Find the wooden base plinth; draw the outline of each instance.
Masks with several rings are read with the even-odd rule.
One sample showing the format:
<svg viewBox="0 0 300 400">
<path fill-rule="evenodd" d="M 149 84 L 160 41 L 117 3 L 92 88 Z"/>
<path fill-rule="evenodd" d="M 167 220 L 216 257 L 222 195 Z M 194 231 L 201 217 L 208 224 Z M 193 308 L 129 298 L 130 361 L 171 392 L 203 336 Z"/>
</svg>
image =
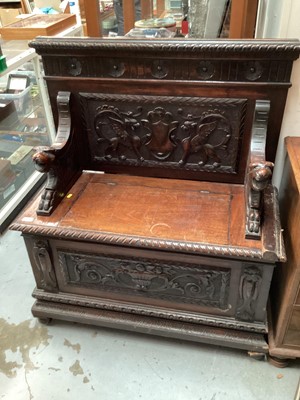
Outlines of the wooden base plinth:
<svg viewBox="0 0 300 400">
<path fill-rule="evenodd" d="M 209 344 L 218 345 L 250 351 L 264 353 L 268 353 L 268 347 L 263 335 L 260 334 L 220 328 L 165 319 L 125 313 L 95 309 L 72 305 L 46 302 L 37 300 L 31 309 L 34 316 L 43 319 L 52 318 L 66 321 L 77 322 L 94 325 L 156 335 L 169 338 L 180 339 Z"/>
</svg>

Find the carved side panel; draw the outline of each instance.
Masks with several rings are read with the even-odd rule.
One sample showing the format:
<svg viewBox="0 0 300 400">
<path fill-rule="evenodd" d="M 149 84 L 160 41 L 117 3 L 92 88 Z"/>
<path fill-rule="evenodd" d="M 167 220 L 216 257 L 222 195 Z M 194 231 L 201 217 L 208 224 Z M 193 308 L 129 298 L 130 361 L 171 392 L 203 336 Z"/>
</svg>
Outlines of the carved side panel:
<svg viewBox="0 0 300 400">
<path fill-rule="evenodd" d="M 227 309 L 231 270 L 223 268 L 212 269 L 205 266 L 197 265 L 154 261 L 145 259 L 125 258 L 121 257 L 115 258 L 100 256 L 75 254 L 59 250 L 58 252 L 60 267 L 64 273 L 66 284 L 115 293 L 126 296 L 126 295 L 164 300 L 179 303 L 192 304 L 219 309 Z"/>
<path fill-rule="evenodd" d="M 82 109 L 86 121 L 91 154 L 94 162 L 107 164 L 164 168 L 232 174 L 236 174 L 238 169 L 238 155 L 244 132 L 244 122 L 247 101 L 243 99 L 219 99 L 192 97 L 108 95 L 80 93 Z"/>
<path fill-rule="evenodd" d="M 33 246 L 33 255 L 36 267 L 36 271 L 38 271 L 39 278 L 39 286 L 43 289 L 47 291 L 56 292 L 58 287 L 52 262 L 51 257 L 50 249 L 47 241 L 43 240 L 35 240 Z"/>
<path fill-rule="evenodd" d="M 255 312 L 257 300 L 260 292 L 260 288 L 262 281 L 262 271 L 258 267 L 254 266 L 250 266 L 245 268 L 240 280 L 239 291 L 239 300 L 238 307 L 236 315 L 238 319 L 249 322 L 254 321 L 255 317 Z"/>
</svg>

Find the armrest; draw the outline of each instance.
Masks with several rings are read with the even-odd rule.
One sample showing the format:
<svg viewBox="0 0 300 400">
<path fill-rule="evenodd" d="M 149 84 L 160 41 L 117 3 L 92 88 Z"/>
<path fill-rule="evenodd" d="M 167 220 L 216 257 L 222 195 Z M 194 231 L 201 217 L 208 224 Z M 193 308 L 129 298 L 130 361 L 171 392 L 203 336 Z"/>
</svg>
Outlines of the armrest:
<svg viewBox="0 0 300 400">
<path fill-rule="evenodd" d="M 35 148 L 36 152 L 33 156 L 33 160 L 36 170 L 43 173 L 47 173 L 47 182 L 43 191 L 37 212 L 38 215 L 50 215 L 57 206 L 78 177 L 81 173 L 80 165 L 77 165 L 75 154 L 75 147 L 73 137 L 74 134 L 72 125 L 70 109 L 70 92 L 59 92 L 57 96 L 58 120 L 58 128 L 55 142 L 50 146 L 43 146 Z"/>
<path fill-rule="evenodd" d="M 268 101 L 257 101 L 255 111 L 252 136 L 250 156 L 245 184 L 246 188 L 245 194 L 246 208 L 246 227 L 245 232 L 246 238 L 256 239 L 260 239 L 261 235 L 261 227 L 263 219 L 263 199 L 264 191 L 269 184 L 271 184 L 272 172 L 274 164 L 265 160 L 265 154 L 267 127 L 269 111 L 270 106 Z"/>
</svg>

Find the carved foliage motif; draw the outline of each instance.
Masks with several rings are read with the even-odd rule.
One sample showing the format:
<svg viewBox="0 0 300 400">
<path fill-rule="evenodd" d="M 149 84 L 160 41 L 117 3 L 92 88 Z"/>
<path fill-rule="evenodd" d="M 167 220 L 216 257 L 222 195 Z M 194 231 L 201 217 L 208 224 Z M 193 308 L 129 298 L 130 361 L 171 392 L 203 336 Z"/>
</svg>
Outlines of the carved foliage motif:
<svg viewBox="0 0 300 400">
<path fill-rule="evenodd" d="M 255 305 L 257 300 L 262 279 L 262 274 L 260 269 L 254 266 L 246 267 L 240 279 L 239 293 L 240 297 L 239 304 L 237 311 L 237 318 L 241 320 L 248 321 L 254 321 L 255 317 Z"/>
<path fill-rule="evenodd" d="M 59 258 L 61 266 L 65 273 L 65 278 L 68 284 L 73 284 L 102 290 L 160 299 L 184 303 L 195 304 L 223 309 L 227 308 L 227 304 L 230 276 L 230 271 L 225 269 L 212 270 L 198 265 L 183 265 L 179 263 L 169 263 L 140 259 L 111 258 L 103 256 L 79 255 L 59 251 Z"/>
<path fill-rule="evenodd" d="M 242 99 L 217 99 L 183 98 L 144 96 L 122 96 L 81 94 L 82 104 L 86 121 L 93 121 L 93 126 L 87 126 L 91 150 L 94 160 L 98 162 L 110 161 L 116 164 L 154 166 L 158 165 L 167 167 L 191 169 L 232 173 L 236 173 L 238 147 L 242 138 L 246 101 Z"/>
</svg>

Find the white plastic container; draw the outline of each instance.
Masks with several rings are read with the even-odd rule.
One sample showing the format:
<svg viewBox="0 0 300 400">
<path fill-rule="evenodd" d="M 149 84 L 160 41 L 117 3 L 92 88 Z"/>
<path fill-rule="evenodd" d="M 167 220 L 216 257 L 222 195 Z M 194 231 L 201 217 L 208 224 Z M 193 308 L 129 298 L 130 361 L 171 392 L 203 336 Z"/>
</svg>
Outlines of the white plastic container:
<svg viewBox="0 0 300 400">
<path fill-rule="evenodd" d="M 30 91 L 31 89 L 31 85 L 26 88 L 26 89 L 19 93 L 13 94 L 4 93 L 0 93 L 0 101 L 3 100 L 13 100 L 19 117 L 23 117 L 28 115 L 32 112 L 33 108 L 33 104 L 31 95 Z"/>
</svg>

